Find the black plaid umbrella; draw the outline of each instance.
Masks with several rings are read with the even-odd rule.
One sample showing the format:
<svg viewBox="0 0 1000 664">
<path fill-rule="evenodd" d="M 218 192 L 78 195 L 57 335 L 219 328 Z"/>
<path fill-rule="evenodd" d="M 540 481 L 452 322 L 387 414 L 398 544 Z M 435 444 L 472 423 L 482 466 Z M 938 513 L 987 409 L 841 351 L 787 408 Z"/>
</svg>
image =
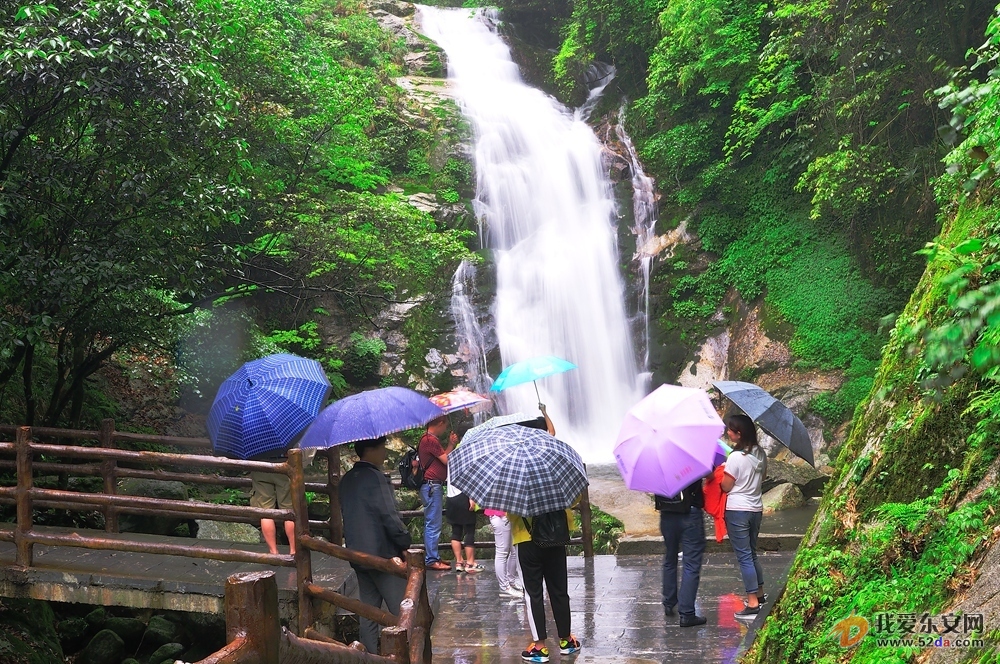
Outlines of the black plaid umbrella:
<svg viewBox="0 0 1000 664">
<path fill-rule="evenodd" d="M 540 430 L 514 425 L 509 425 L 480 431 L 471 436 L 467 434 L 460 445 L 449 455 L 448 462 L 452 483 L 478 504 L 486 508 L 506 511 L 522 516 L 532 517 L 572 506 L 588 484 L 585 468 L 582 459 L 572 447 Z"/>
</svg>

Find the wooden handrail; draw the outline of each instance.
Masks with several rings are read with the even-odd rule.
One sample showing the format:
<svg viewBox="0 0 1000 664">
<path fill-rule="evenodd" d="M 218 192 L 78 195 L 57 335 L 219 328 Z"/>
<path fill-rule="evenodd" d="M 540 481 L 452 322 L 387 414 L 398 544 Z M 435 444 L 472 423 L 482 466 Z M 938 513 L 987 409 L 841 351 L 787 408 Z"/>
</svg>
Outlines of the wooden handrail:
<svg viewBox="0 0 1000 664">
<path fill-rule="evenodd" d="M 47 489 L 31 488 L 30 493 L 32 499 L 47 499 L 51 501 L 62 501 L 88 505 L 126 507 L 141 507 L 153 509 L 161 507 L 164 514 L 170 513 L 171 516 L 184 515 L 195 513 L 222 516 L 242 516 L 280 520 L 293 520 L 295 516 L 293 510 L 266 509 L 243 506 L 223 505 L 212 503 L 172 500 L 135 496 L 93 494 Z"/>
<path fill-rule="evenodd" d="M 349 562 L 404 578 L 408 576 L 406 567 L 395 563 L 387 559 L 351 549 L 309 536 L 306 536 L 300 539 L 299 544 L 309 550 L 326 554 Z"/>
<path fill-rule="evenodd" d="M 357 599 L 352 598 L 333 591 L 322 588 L 314 584 L 306 584 L 305 589 L 310 596 L 327 602 L 385 626 L 394 626 L 399 624 L 399 618 L 391 613 L 365 603 Z"/>
</svg>

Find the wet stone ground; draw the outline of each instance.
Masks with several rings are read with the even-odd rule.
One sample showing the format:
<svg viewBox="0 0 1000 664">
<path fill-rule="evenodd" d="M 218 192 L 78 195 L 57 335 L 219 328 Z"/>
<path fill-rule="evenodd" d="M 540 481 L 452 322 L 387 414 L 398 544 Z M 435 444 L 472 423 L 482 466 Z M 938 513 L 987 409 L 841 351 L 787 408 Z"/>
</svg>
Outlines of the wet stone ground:
<svg viewBox="0 0 1000 664">
<path fill-rule="evenodd" d="M 665 621 L 661 603 L 661 558 L 646 556 L 599 556 L 590 561 L 578 556 L 569 558 L 569 585 L 574 633 L 583 642 L 582 652 L 561 659 L 578 663 L 617 662 L 632 664 L 650 662 L 733 663 L 746 646 L 748 631 L 756 625 L 737 621 L 732 614 L 742 607 L 740 582 L 732 553 L 706 553 L 698 596 L 697 612 L 709 620 L 703 627 L 679 628 L 676 617 Z M 436 616 L 432 636 L 435 663 L 488 664 L 521 662 L 520 653 L 531 638 L 522 601 L 499 597 L 491 559 L 482 561 L 488 568 L 478 575 L 438 572 L 429 574 L 430 600 Z M 771 594 L 783 585 L 794 555 L 791 551 L 761 554 L 767 588 Z M 560 662 L 553 619 L 547 606 L 547 621 L 551 662 Z"/>
</svg>

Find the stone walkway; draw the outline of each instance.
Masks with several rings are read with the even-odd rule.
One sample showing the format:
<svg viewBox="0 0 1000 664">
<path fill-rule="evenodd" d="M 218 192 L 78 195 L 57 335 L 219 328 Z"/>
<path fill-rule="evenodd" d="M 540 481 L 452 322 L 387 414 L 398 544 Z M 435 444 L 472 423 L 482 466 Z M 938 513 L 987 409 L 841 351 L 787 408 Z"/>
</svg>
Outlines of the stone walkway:
<svg viewBox="0 0 1000 664">
<path fill-rule="evenodd" d="M 699 591 L 698 612 L 709 619 L 704 627 L 681 629 L 675 619 L 665 623 L 661 605 L 661 558 L 649 556 L 596 556 L 591 562 L 581 557 L 569 558 L 569 577 L 573 630 L 584 646 L 580 653 L 563 659 L 580 663 L 617 662 L 628 664 L 652 662 L 732 663 L 744 647 L 749 627 L 733 617 L 734 611 L 741 609 L 740 584 L 732 553 L 707 553 Z M 436 616 L 432 638 L 435 663 L 488 664 L 521 662 L 520 653 L 530 638 L 523 602 L 499 597 L 491 560 L 485 560 L 487 570 L 474 576 L 449 572 L 430 573 L 429 592 Z M 766 585 L 773 596 L 775 589 L 783 586 L 794 552 L 762 553 Z M 552 662 L 561 661 L 556 642 L 552 637 L 549 641 Z M 554 633 L 554 623 L 547 607 L 548 630 Z"/>
</svg>

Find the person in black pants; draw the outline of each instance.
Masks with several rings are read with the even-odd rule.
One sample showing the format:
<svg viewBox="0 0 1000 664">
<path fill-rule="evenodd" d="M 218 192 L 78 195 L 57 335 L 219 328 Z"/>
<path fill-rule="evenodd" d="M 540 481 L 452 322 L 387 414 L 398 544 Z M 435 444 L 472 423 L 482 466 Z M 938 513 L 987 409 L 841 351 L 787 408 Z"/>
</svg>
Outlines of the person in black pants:
<svg viewBox="0 0 1000 664">
<path fill-rule="evenodd" d="M 514 542 L 516 546 L 522 586 L 525 590 L 527 610 L 533 641 L 522 654 L 522 660 L 529 662 L 549 662 L 549 653 L 545 643 L 547 636 L 544 608 L 544 595 L 547 590 L 559 638 L 560 651 L 564 656 L 580 651 L 580 642 L 571 634 L 571 619 L 568 589 L 567 554 L 565 546 L 554 546 L 542 547 L 531 540 L 523 518 L 508 514 L 512 528 Z M 567 512 L 568 526 L 572 532 L 572 514 Z"/>
<path fill-rule="evenodd" d="M 360 441 L 353 444 L 360 459 L 340 481 L 339 494 L 343 520 L 345 544 L 348 548 L 393 560 L 402 566 L 402 553 L 411 545 L 411 536 L 399 517 L 392 488 L 383 471 L 386 455 L 386 438 Z M 352 562 L 352 566 L 357 574 L 360 598 L 364 603 L 380 608 L 384 602 L 388 611 L 397 616 L 404 596 L 407 580 L 392 574 L 364 567 Z M 377 654 L 381 628 L 379 623 L 360 617 L 360 640 L 369 653 Z"/>
<path fill-rule="evenodd" d="M 679 625 L 684 628 L 706 624 L 706 618 L 695 614 L 695 601 L 700 580 L 700 574 L 705 547 L 704 506 L 704 495 L 701 478 L 673 497 L 655 496 L 655 508 L 660 511 L 660 528 L 664 541 L 666 552 L 663 564 L 662 589 L 665 617 L 672 617 L 676 606 L 679 615 Z M 679 590 L 677 581 L 678 551 L 683 551 L 683 573 Z"/>
</svg>

